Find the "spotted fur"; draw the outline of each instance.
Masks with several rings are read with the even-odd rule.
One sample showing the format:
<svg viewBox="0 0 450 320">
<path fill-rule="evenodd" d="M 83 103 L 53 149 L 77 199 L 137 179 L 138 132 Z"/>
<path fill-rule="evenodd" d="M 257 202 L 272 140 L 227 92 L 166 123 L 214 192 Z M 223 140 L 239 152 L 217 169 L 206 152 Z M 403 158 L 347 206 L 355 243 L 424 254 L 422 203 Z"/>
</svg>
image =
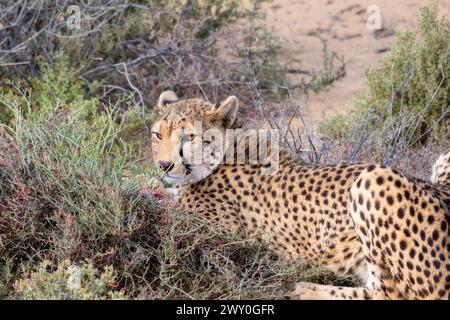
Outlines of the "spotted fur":
<svg viewBox="0 0 450 320">
<path fill-rule="evenodd" d="M 446 184 L 450 184 L 450 149 L 449 149 L 441 155 L 436 161 L 433 166 L 432 170 L 431 181 L 434 183 Z"/>
<path fill-rule="evenodd" d="M 201 121 L 204 129 L 214 127 L 222 131 L 237 127 L 233 105 L 238 101 L 230 97 L 217 108 L 201 99 L 174 101 L 172 94 L 165 94 L 173 99 L 168 103 L 162 103 L 163 107 L 153 129 L 158 138 L 153 140 L 155 161 L 176 163 L 167 175 L 176 170 L 178 179 L 184 180 L 179 189 L 180 206 L 207 219 L 218 221 L 233 231 L 238 231 L 246 236 L 265 242 L 273 251 L 286 258 L 306 257 L 313 261 L 324 265 L 339 275 L 351 275 L 368 286 L 361 288 L 343 288 L 301 283 L 297 285 L 293 298 L 379 299 L 383 298 L 448 297 L 448 269 L 448 201 L 448 191 L 445 186 L 438 186 L 412 179 L 386 168 L 365 164 L 310 165 L 303 162 L 286 150 L 281 150 L 279 168 L 273 175 L 262 175 L 265 163 L 204 165 L 198 169 L 200 173 L 194 174 L 184 166 L 183 143 L 183 136 L 175 133 L 175 129 L 189 131 L 195 121 Z M 430 265 L 428 269 L 432 278 L 422 277 L 423 282 L 419 284 L 418 276 L 408 270 L 412 262 L 405 258 L 413 254 L 410 250 L 414 246 L 418 247 L 414 256 L 414 269 Z M 399 251 L 403 246 L 404 232 L 414 237 L 409 238 L 404 252 Z M 426 223 L 429 216 L 435 217 L 433 224 L 424 225 L 418 220 L 420 215 Z M 429 238 L 433 241 L 425 250 L 420 257 L 421 246 L 426 246 Z M 418 286 L 432 285 L 428 282 L 438 283 L 430 290 Z M 444 259 L 439 266 L 433 267 L 435 259 Z M 413 207 L 415 217 L 407 217 Z M 396 252 L 389 247 L 394 242 Z M 426 233 L 423 241 L 421 231 Z M 447 290 L 443 296 L 441 290 Z"/>
</svg>

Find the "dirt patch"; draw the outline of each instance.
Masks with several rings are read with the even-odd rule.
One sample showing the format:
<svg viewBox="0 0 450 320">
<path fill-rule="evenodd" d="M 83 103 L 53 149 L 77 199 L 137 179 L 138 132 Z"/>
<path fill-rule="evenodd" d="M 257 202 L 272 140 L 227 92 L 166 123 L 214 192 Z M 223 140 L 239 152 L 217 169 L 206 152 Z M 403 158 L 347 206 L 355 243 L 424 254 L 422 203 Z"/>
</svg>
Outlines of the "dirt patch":
<svg viewBox="0 0 450 320">
<path fill-rule="evenodd" d="M 358 93 L 364 92 L 364 69 L 378 67 L 383 57 L 389 53 L 395 39 L 395 32 L 406 29 L 415 31 L 420 13 L 420 8 L 430 4 L 430 1 L 406 0 L 391 1 L 387 0 L 370 1 L 366 0 L 316 0 L 312 1 L 302 0 L 275 0 L 265 5 L 267 26 L 271 32 L 279 38 L 282 46 L 281 57 L 294 68 L 309 70 L 320 69 L 322 62 L 322 44 L 316 33 L 329 42 L 329 48 L 345 59 L 347 72 L 346 76 L 324 91 L 310 94 L 306 112 L 313 123 L 317 123 L 326 117 L 339 113 L 345 113 L 349 111 Z M 367 28 L 367 21 L 371 13 L 367 13 L 367 7 L 376 4 L 380 10 L 382 29 L 376 30 Z M 450 0 L 441 0 L 439 6 L 439 14 L 449 16 Z M 304 98 L 299 93 L 294 97 L 297 103 L 304 104 Z M 294 74 L 290 76 L 291 82 L 295 84 L 302 75 Z"/>
</svg>

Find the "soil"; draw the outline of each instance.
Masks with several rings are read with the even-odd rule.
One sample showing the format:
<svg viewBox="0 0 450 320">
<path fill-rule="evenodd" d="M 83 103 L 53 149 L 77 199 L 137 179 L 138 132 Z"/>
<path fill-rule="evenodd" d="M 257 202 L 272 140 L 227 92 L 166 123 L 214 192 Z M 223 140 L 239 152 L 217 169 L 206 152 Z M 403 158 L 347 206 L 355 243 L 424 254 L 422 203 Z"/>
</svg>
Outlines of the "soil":
<svg viewBox="0 0 450 320">
<path fill-rule="evenodd" d="M 363 93 L 365 89 L 365 70 L 378 67 L 384 58 L 390 51 L 394 42 L 396 32 L 402 30 L 416 30 L 421 8 L 432 2 L 417 0 L 380 0 L 374 1 L 362 0 L 274 0 L 264 5 L 267 26 L 272 33 L 279 38 L 282 48 L 281 53 L 282 61 L 288 62 L 291 69 L 311 71 L 322 67 L 322 42 L 315 34 L 328 41 L 329 48 L 344 58 L 346 66 L 346 75 L 327 89 L 309 95 L 307 110 L 308 116 L 313 123 L 317 123 L 325 118 L 338 113 L 347 113 L 351 108 L 358 93 Z M 372 29 L 367 26 L 367 22 L 373 11 L 368 13 L 368 7 L 375 4 L 379 9 L 381 20 L 381 29 Z M 450 0 L 441 0 L 438 6 L 440 15 L 450 16 Z M 294 97 L 300 105 L 304 105 L 305 99 L 298 91 Z M 304 74 L 290 74 L 291 83 L 296 83 Z M 243 2 L 248 6 L 249 0 Z"/>
</svg>

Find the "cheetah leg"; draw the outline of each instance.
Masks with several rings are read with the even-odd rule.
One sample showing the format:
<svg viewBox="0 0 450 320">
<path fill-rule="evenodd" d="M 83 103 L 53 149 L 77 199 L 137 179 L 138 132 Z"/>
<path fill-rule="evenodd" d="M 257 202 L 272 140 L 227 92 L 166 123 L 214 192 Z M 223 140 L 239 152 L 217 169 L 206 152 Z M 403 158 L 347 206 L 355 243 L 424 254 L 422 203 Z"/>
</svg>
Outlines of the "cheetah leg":
<svg viewBox="0 0 450 320">
<path fill-rule="evenodd" d="M 291 294 L 290 298 L 301 300 L 366 300 L 371 299 L 378 300 L 385 299 L 385 296 L 382 290 L 365 288 L 366 287 L 344 287 L 327 285 L 323 285 L 304 282 L 301 282 L 296 284 L 294 291 Z"/>
</svg>

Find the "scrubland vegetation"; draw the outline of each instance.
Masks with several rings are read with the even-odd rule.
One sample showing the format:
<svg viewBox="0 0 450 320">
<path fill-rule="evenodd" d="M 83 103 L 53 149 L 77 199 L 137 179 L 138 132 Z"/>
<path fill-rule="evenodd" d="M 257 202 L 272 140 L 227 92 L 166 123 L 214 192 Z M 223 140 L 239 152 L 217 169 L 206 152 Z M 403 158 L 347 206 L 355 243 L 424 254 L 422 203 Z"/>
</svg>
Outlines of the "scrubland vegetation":
<svg viewBox="0 0 450 320">
<path fill-rule="evenodd" d="M 320 130 L 324 135 L 337 140 L 352 140 L 358 152 L 361 156 L 366 156 L 367 151 L 374 154 L 376 159 L 386 164 L 394 164 L 410 149 L 423 144 L 448 146 L 450 131 L 450 84 L 449 80 L 450 70 L 450 24 L 447 17 L 438 20 L 436 5 L 422 8 L 417 32 L 403 31 L 398 33 L 392 52 L 384 59 L 380 68 L 375 70 L 366 70 L 368 93 L 358 97 L 352 113 L 347 116 L 338 115 L 327 120 L 321 125 Z M 352 153 L 352 158 L 356 158 L 356 153 Z"/>
<path fill-rule="evenodd" d="M 344 66 L 332 62 L 335 55 L 324 46 L 324 68 L 300 84 L 289 84 L 285 76 L 285 67 L 278 57 L 279 43 L 264 29 L 261 1 L 255 0 L 251 9 L 242 9 L 237 0 L 177 1 L 91 1 L 82 9 L 81 29 L 71 30 L 68 26 L 67 2 L 2 1 L 0 11 L 0 297 L 12 299 L 53 299 L 282 298 L 295 282 L 301 281 L 353 285 L 352 280 L 337 278 L 322 268 L 304 260 L 286 261 L 275 259 L 264 246 L 235 235 L 223 235 L 219 227 L 176 209 L 171 200 L 154 193 L 152 183 L 162 174 L 143 155 L 137 143 L 129 138 L 136 131 L 147 132 L 153 118 L 155 99 L 166 88 L 186 97 L 205 95 L 215 101 L 233 92 L 243 102 L 243 113 L 259 108 L 273 126 L 282 126 L 285 138 L 292 133 L 287 122 L 278 122 L 269 106 L 278 101 L 288 101 L 292 87 L 300 87 L 301 91 L 321 90 L 344 75 Z M 367 71 L 368 94 L 360 97 L 352 114 L 333 118 L 321 125 L 319 136 L 305 130 L 297 135 L 297 142 L 292 149 L 307 161 L 320 162 L 378 160 L 413 174 L 427 176 L 426 168 L 443 148 L 448 147 L 450 99 L 450 25 L 447 19 L 438 20 L 432 7 L 423 11 L 417 34 L 407 32 L 399 34 L 395 47 L 380 69 Z M 286 107 L 287 118 L 298 114 Z"/>
</svg>

